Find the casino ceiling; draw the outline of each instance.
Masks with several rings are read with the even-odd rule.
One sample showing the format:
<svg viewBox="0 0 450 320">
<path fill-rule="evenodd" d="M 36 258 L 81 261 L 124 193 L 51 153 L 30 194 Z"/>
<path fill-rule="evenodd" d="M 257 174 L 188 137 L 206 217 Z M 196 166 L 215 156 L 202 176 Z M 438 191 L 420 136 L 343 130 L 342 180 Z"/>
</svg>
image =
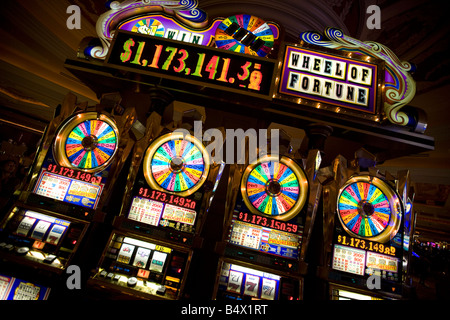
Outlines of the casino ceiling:
<svg viewBox="0 0 450 320">
<path fill-rule="evenodd" d="M 363 41 L 370 40 L 387 45 L 400 59 L 413 63 L 418 67 L 413 76 L 417 84 L 416 94 L 410 105 L 426 111 L 428 127 L 424 134 L 435 138 L 435 149 L 417 154 L 410 154 L 384 162 L 379 167 L 384 170 L 409 169 L 415 189 L 415 209 L 418 213 L 417 229 L 423 237 L 430 236 L 431 240 L 450 240 L 450 143 L 449 126 L 450 114 L 448 103 L 450 96 L 450 59 L 448 54 L 450 22 L 438 1 L 416 0 L 386 1 L 320 0 L 316 1 L 298 0 L 275 1 L 271 0 L 199 0 L 199 7 L 206 12 L 210 18 L 230 16 L 239 13 L 250 13 L 261 18 L 279 23 L 284 28 L 284 41 L 296 42 L 301 31 L 322 31 L 327 27 L 338 27 L 348 35 Z M 96 94 L 63 66 L 66 59 L 75 59 L 82 39 L 97 36 L 95 27 L 98 17 L 106 11 L 104 1 L 84 0 L 5 0 L 1 2 L 0 65 L 0 131 L 3 149 L 7 148 L 6 140 L 26 141 L 26 133 L 15 137 L 11 126 L 19 126 L 34 136 L 41 134 L 46 124 L 53 116 L 56 107 L 61 103 L 68 92 L 76 93 L 78 101 L 94 104 L 98 101 Z M 81 7 L 81 29 L 68 29 L 66 23 L 70 15 L 65 12 L 70 4 Z M 381 20 L 380 29 L 368 29 L 366 23 L 370 14 L 366 13 L 367 7 L 375 3 L 381 10 Z"/>
</svg>

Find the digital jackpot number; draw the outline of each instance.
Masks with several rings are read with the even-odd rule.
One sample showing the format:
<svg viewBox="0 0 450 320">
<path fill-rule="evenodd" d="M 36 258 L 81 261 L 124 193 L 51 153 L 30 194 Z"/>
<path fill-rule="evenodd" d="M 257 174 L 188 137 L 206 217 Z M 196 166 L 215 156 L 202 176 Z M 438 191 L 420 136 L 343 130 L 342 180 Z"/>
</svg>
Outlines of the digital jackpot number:
<svg viewBox="0 0 450 320">
<path fill-rule="evenodd" d="M 111 54 L 109 61 L 114 64 L 123 65 L 144 70 L 181 77 L 238 89 L 258 93 L 268 94 L 271 81 L 265 81 L 264 73 L 272 75 L 272 70 L 268 71 L 263 69 L 266 67 L 260 60 L 254 60 L 240 56 L 236 57 L 230 55 L 219 51 L 202 51 L 197 48 L 193 48 L 180 44 L 170 42 L 166 43 L 158 39 L 145 39 L 142 41 L 134 36 L 127 36 L 127 40 L 124 39 L 121 46 L 119 42 L 120 49 Z"/>
<path fill-rule="evenodd" d="M 388 255 L 395 256 L 396 252 L 396 248 L 392 246 L 384 245 L 384 244 L 356 238 L 350 237 L 343 235 L 338 235 L 337 242 L 343 245 L 370 251 Z"/>
</svg>

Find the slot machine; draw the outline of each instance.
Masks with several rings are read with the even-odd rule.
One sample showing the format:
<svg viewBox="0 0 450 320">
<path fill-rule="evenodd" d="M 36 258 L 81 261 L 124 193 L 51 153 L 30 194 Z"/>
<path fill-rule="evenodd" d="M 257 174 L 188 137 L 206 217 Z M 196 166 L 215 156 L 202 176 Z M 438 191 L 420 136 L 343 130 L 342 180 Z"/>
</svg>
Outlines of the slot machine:
<svg viewBox="0 0 450 320">
<path fill-rule="evenodd" d="M 193 130 L 184 129 L 180 132 L 177 128 L 192 128 L 192 120 L 205 121 L 205 108 L 175 101 L 166 108 L 162 119 L 154 113 L 147 120 L 147 129 L 145 137 L 136 143 L 120 214 L 115 218 L 111 234 L 97 267 L 88 281 L 88 286 L 91 292 L 95 292 L 95 297 L 109 299 L 144 299 L 153 300 L 160 299 L 173 300 L 182 298 L 191 263 L 195 256 L 195 250 L 202 246 L 201 230 L 215 191 L 225 164 L 213 161 L 202 140 L 193 134 Z"/>
<path fill-rule="evenodd" d="M 83 242 L 87 237 L 94 221 L 102 221 L 105 215 L 102 209 L 107 200 L 111 188 L 126 158 L 131 150 L 133 142 L 128 133 L 133 121 L 133 110 L 128 110 L 120 114 L 114 114 L 114 110 L 104 103 L 90 108 L 85 104 L 76 104 L 76 96 L 68 94 L 58 113 L 47 127 L 25 185 L 16 201 L 2 222 L 0 244 L 1 270 L 11 276 L 17 274 L 20 279 L 36 279 L 46 285 L 52 286 L 66 270 L 68 266 L 74 263 L 83 265 L 84 261 L 78 251 L 84 251 Z"/>
<path fill-rule="evenodd" d="M 308 265 L 305 258 L 316 211 L 314 204 L 320 196 L 321 188 L 316 178 L 316 174 L 320 164 L 320 154 L 318 150 L 310 150 L 306 159 L 296 159 L 288 138 L 282 140 L 286 142 L 278 156 L 270 151 L 253 163 L 231 165 L 230 169 L 229 186 L 226 200 L 230 205 L 226 208 L 222 241 L 216 244 L 216 250 L 220 256 L 216 276 L 213 299 L 220 300 L 251 300 L 255 299 L 274 300 L 298 300 L 303 298 L 304 276 L 307 272 Z M 304 136 L 305 131 L 301 130 L 300 137 Z"/>
<path fill-rule="evenodd" d="M 411 281 L 410 270 L 411 250 L 409 239 L 414 231 L 414 214 L 411 209 L 413 192 L 409 185 L 409 175 L 407 171 L 399 171 L 395 177 L 388 172 L 383 174 L 374 167 L 363 167 L 357 163 L 368 161 L 357 159 L 348 168 L 346 159 L 340 156 L 335 159 L 333 167 L 333 182 L 323 186 L 324 212 L 324 226 L 323 230 L 324 248 L 324 260 L 318 269 L 320 278 L 327 281 L 326 295 L 332 300 L 345 299 L 367 300 L 386 299 L 406 299 L 411 293 Z"/>
</svg>

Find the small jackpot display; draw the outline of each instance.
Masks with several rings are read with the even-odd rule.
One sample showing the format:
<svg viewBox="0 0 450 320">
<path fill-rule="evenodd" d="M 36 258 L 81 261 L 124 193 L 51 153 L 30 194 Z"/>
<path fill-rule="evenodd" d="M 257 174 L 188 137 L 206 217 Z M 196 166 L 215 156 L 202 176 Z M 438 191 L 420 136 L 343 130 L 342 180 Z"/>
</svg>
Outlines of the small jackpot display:
<svg viewBox="0 0 450 320">
<path fill-rule="evenodd" d="M 403 205 L 395 189 L 384 180 L 370 175 L 356 175 L 348 180 L 339 190 L 337 198 L 337 207 L 336 213 L 338 221 L 334 234 L 331 267 L 334 272 L 331 272 L 331 278 L 341 282 L 345 273 L 356 279 L 354 283 L 367 289 L 367 279 L 371 276 L 380 279 L 380 289 L 392 293 L 401 294 L 402 270 L 403 246 L 402 233 L 400 228 L 403 214 Z"/>
<path fill-rule="evenodd" d="M 106 62 L 109 66 L 171 80 L 223 90 L 267 99 L 271 99 L 274 88 L 273 78 L 277 67 L 277 60 L 259 57 L 258 55 L 242 54 L 238 52 L 203 46 L 152 36 L 118 30 L 116 34 Z"/>
<path fill-rule="evenodd" d="M 56 273 L 62 273 L 65 268 L 69 265 L 78 246 L 80 241 L 87 230 L 88 223 L 83 221 L 79 221 L 69 217 L 62 217 L 61 215 L 53 213 L 44 213 L 21 207 L 15 207 L 8 218 L 2 226 L 3 231 L 0 241 L 0 246 L 4 256 L 11 258 L 16 257 L 21 257 L 21 263 L 27 265 L 39 265 L 39 268 L 50 270 Z"/>
<path fill-rule="evenodd" d="M 172 132 L 163 135 L 154 140 L 146 150 L 131 195 L 131 202 L 126 213 L 126 218 L 138 223 L 125 223 L 121 226 L 128 226 L 135 230 L 146 230 L 147 234 L 163 236 L 166 240 L 179 241 L 191 246 L 193 237 L 196 232 L 204 195 L 204 184 L 208 177 L 210 169 L 210 160 L 209 155 L 202 143 L 196 137 L 177 132 Z M 154 226 L 158 229 L 149 229 Z"/>
<path fill-rule="evenodd" d="M 178 298 L 182 290 L 183 282 L 183 277 L 190 261 L 190 253 L 184 248 L 162 245 L 152 242 L 137 236 L 131 237 L 125 234 L 114 232 L 111 237 L 100 262 L 100 268 L 94 277 L 89 280 L 89 284 L 93 287 L 98 286 L 102 287 L 108 286 L 109 290 L 124 291 L 137 297 L 154 299 L 156 298 L 173 300 Z"/>
<path fill-rule="evenodd" d="M 300 212 L 306 201 L 308 193 L 308 181 L 302 168 L 291 159 L 283 156 L 278 161 L 275 157 L 267 156 L 254 165 L 250 165 L 246 168 L 242 177 L 240 192 L 232 218 L 227 241 L 230 244 L 286 258 L 298 259 L 302 240 L 303 228 L 300 219 L 295 218 Z"/>
<path fill-rule="evenodd" d="M 41 207 L 50 208 L 54 210 L 74 217 L 91 219 L 98 206 L 107 181 L 110 169 L 119 145 L 119 130 L 114 120 L 105 114 L 94 112 L 81 112 L 71 116 L 60 125 L 50 148 L 44 159 L 35 183 L 26 202 Z M 48 199 L 56 200 L 56 202 L 49 201 Z"/>
</svg>

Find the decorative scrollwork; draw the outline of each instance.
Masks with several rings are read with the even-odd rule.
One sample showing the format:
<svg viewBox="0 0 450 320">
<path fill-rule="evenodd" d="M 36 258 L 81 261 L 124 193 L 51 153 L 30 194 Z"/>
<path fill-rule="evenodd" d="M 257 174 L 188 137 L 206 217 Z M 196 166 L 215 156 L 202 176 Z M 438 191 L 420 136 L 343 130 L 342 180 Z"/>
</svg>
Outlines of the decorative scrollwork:
<svg viewBox="0 0 450 320">
<path fill-rule="evenodd" d="M 207 23 L 208 18 L 206 13 L 202 10 L 197 8 L 198 0 L 165 1 L 143 0 L 128 0 L 123 2 L 115 1 L 106 2 L 106 6 L 109 10 L 100 16 L 96 25 L 96 32 L 102 45 L 90 46 L 84 49 L 85 56 L 91 57 L 102 60 L 106 58 L 115 29 L 121 21 L 139 13 L 157 11 L 165 11 L 172 12 L 177 17 L 183 20 L 183 22 L 195 24 L 202 23 Z"/>
<path fill-rule="evenodd" d="M 300 34 L 300 39 L 310 44 L 343 51 L 360 53 L 375 58 L 384 60 L 386 67 L 385 71 L 384 112 L 389 121 L 395 124 L 404 126 L 411 122 L 411 117 L 400 110 L 411 101 L 415 94 L 416 90 L 415 82 L 410 73 L 416 69 L 414 65 L 406 61 L 402 61 L 387 47 L 379 43 L 371 41 L 364 42 L 345 35 L 340 29 L 332 28 L 326 28 L 323 36 L 315 32 L 305 32 Z"/>
</svg>

